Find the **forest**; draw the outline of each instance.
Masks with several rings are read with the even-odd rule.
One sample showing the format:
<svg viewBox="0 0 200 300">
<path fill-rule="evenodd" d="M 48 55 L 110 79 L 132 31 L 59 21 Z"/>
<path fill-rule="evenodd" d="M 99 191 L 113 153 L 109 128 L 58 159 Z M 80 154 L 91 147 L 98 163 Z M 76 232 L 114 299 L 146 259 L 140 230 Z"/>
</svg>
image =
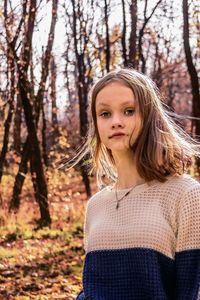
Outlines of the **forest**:
<svg viewBox="0 0 200 300">
<path fill-rule="evenodd" d="M 134 68 L 151 77 L 161 91 L 163 101 L 182 127 L 193 137 L 199 140 L 200 134 L 200 97 L 199 93 L 200 47 L 200 31 L 199 8 L 197 0 L 99 0 L 2 0 L 0 4 L 0 299 L 15 299 L 19 300 L 74 299 L 82 287 L 82 272 L 84 256 L 83 243 L 83 227 L 85 206 L 89 197 L 96 191 L 95 174 L 88 173 L 88 166 L 84 161 L 70 170 L 65 170 L 65 163 L 76 155 L 77 150 L 81 148 L 87 135 L 89 120 L 87 111 L 89 91 L 96 80 L 108 72 L 119 67 Z M 200 161 L 196 160 L 191 171 L 192 176 L 198 178 L 200 173 Z"/>
</svg>

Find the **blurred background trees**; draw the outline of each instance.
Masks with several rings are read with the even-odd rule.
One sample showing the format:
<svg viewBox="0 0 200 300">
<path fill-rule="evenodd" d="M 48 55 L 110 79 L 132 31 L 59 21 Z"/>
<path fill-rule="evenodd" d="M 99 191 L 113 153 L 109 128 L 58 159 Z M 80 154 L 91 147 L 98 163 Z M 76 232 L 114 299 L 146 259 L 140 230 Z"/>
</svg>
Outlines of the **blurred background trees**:
<svg viewBox="0 0 200 300">
<path fill-rule="evenodd" d="M 48 171 L 56 167 L 56 162 L 65 157 L 73 157 L 77 148 L 81 146 L 87 133 L 88 125 L 87 109 L 88 105 L 88 94 L 92 84 L 95 80 L 114 68 L 126 66 L 134 68 L 151 76 L 161 90 L 163 99 L 173 112 L 181 116 L 181 125 L 195 137 L 200 136 L 200 107 L 198 73 L 199 69 L 199 35 L 200 27 L 197 0 L 168 1 L 164 0 L 151 1 L 123 0 L 48 0 L 17 0 L 13 1 L 3 0 L 0 5 L 0 166 L 0 182 L 8 174 L 12 174 L 13 179 L 12 190 L 12 195 L 8 202 L 10 211 L 19 209 L 20 203 L 20 196 L 27 173 L 31 174 L 35 197 L 40 209 L 40 226 L 49 225 L 51 221 L 48 204 Z M 90 181 L 86 167 L 81 163 L 77 170 L 81 173 L 87 194 L 91 194 Z M 200 171 L 200 162 L 197 160 L 197 171 Z M 5 200 L 0 196 L 0 201 L 2 205 Z"/>
</svg>

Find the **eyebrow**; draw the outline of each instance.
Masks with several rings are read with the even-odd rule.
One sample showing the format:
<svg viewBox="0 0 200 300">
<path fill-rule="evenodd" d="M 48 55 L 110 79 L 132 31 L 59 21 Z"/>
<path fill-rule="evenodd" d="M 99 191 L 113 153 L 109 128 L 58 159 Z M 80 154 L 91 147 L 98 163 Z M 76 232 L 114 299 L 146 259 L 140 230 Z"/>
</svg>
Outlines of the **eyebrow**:
<svg viewBox="0 0 200 300">
<path fill-rule="evenodd" d="M 122 106 L 131 105 L 129 106 L 135 105 L 135 100 L 134 103 L 131 99 L 130 101 L 123 102 L 121 106 Z M 97 103 L 97 107 L 110 107 L 110 105 L 106 103 L 102 102 L 101 101 L 98 105 Z"/>
</svg>

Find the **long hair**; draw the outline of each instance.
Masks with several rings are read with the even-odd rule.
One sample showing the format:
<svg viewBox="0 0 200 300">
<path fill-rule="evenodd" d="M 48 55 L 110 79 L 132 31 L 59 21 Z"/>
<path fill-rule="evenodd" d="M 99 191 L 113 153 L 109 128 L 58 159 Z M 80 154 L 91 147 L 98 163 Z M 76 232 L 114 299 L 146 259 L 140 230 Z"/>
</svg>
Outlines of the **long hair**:
<svg viewBox="0 0 200 300">
<path fill-rule="evenodd" d="M 191 166 L 193 157 L 200 157 L 200 145 L 181 128 L 176 124 L 162 102 L 159 91 L 153 81 L 148 77 L 135 70 L 125 68 L 117 70 L 111 71 L 99 80 L 92 88 L 89 97 L 90 103 L 88 112 L 90 117 L 89 124 L 89 129 L 87 139 L 82 149 L 77 155 L 72 166 L 82 159 L 86 154 L 90 153 L 92 169 L 96 171 L 98 185 L 102 186 L 107 180 L 116 181 L 117 177 L 116 167 L 111 150 L 105 147 L 102 143 L 100 139 L 97 126 L 96 109 L 96 98 L 99 92 L 106 86 L 112 82 L 119 82 L 124 84 L 131 89 L 139 106 L 139 109 L 143 124 L 137 140 L 130 147 L 134 153 L 136 160 L 138 173 L 147 182 L 155 179 L 164 183 L 168 175 L 182 175 Z"/>
</svg>

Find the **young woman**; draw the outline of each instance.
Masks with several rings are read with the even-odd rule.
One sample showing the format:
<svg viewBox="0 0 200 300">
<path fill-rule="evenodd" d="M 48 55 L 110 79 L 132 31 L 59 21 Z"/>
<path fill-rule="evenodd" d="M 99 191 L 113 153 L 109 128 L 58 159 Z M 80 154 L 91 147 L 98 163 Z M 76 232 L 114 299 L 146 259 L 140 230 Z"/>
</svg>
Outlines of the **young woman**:
<svg viewBox="0 0 200 300">
<path fill-rule="evenodd" d="M 109 73 L 96 83 L 91 92 L 91 125 L 87 143 L 97 175 L 98 185 L 107 185 L 91 198 L 87 205 L 84 232 L 84 246 L 86 254 L 83 275 L 83 291 L 78 295 L 77 300 L 168 300 L 195 300 L 200 299 L 200 184 L 185 173 L 188 168 L 192 163 L 192 158 L 199 155 L 199 145 L 179 128 L 173 121 L 161 102 L 159 93 L 153 82 L 146 76 L 134 70 L 128 69 L 121 69 Z"/>
</svg>

